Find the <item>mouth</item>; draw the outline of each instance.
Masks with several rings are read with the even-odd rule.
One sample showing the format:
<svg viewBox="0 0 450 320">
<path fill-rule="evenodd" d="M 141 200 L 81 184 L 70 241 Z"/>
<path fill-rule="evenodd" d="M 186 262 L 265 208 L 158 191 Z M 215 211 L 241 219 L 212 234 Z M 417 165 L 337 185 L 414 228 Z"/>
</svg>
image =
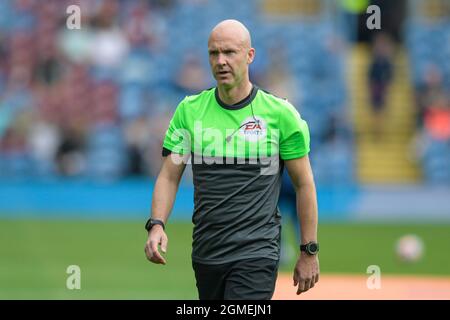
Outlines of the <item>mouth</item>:
<svg viewBox="0 0 450 320">
<path fill-rule="evenodd" d="M 218 71 L 216 74 L 219 76 L 225 76 L 231 73 L 228 71 Z"/>
</svg>

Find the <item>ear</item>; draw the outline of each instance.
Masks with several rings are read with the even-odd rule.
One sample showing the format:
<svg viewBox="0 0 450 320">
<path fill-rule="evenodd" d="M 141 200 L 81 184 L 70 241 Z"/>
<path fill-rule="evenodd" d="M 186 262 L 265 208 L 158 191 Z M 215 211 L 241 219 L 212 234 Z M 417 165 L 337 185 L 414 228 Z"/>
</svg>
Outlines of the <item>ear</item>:
<svg viewBox="0 0 450 320">
<path fill-rule="evenodd" d="M 255 50 L 254 48 L 250 48 L 248 52 L 247 63 L 247 64 L 251 64 L 253 62 L 255 55 Z"/>
</svg>

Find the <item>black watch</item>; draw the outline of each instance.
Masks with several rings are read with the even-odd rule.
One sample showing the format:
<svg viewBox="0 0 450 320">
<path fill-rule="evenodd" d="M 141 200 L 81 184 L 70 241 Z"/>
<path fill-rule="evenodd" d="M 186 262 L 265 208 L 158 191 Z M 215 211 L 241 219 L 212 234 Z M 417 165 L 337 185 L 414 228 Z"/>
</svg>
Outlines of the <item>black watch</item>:
<svg viewBox="0 0 450 320">
<path fill-rule="evenodd" d="M 145 225 L 145 229 L 148 231 L 155 225 L 161 225 L 164 231 L 165 229 L 165 225 L 163 221 L 157 219 L 149 218 Z"/>
<path fill-rule="evenodd" d="M 301 251 L 305 251 L 308 255 L 316 255 L 319 251 L 319 244 L 311 241 L 311 242 L 308 243 L 303 245 L 300 245 L 300 249 Z"/>
</svg>

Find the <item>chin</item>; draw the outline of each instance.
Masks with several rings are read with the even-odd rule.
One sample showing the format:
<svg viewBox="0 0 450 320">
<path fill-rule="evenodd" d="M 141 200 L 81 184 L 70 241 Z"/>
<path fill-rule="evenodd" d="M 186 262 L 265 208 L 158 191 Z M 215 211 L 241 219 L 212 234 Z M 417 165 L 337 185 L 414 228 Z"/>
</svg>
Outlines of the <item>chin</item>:
<svg viewBox="0 0 450 320">
<path fill-rule="evenodd" d="M 233 82 L 229 80 L 217 80 L 217 84 L 225 87 L 231 87 L 233 86 Z"/>
</svg>

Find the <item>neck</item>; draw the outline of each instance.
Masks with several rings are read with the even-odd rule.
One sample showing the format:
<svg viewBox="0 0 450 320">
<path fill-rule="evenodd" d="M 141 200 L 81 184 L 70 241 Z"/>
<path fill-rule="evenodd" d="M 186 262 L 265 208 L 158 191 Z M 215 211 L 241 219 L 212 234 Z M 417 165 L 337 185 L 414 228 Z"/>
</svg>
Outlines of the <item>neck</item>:
<svg viewBox="0 0 450 320">
<path fill-rule="evenodd" d="M 229 88 L 227 88 L 223 86 L 218 85 L 218 91 L 220 99 L 226 104 L 229 105 L 233 105 L 237 103 L 245 98 L 249 95 L 251 91 L 253 86 L 251 82 L 247 80 L 240 85 L 235 87 Z"/>
</svg>

